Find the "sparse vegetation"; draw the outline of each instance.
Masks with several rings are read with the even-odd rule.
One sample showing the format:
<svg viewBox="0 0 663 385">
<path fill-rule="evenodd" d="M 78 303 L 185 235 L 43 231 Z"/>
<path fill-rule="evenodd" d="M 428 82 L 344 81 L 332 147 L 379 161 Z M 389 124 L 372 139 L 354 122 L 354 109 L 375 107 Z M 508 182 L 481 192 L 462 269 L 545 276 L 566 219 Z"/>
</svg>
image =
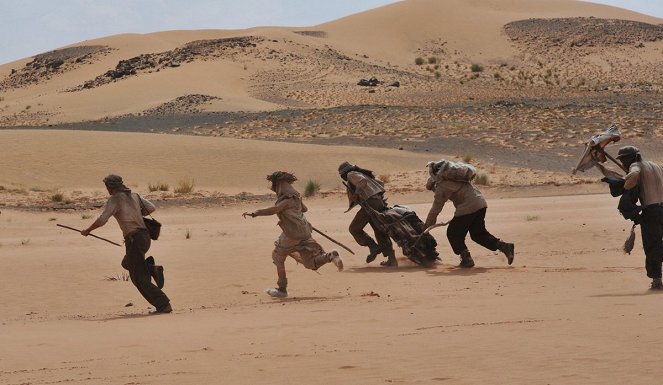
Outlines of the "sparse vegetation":
<svg viewBox="0 0 663 385">
<path fill-rule="evenodd" d="M 484 69 L 482 65 L 474 63 L 470 67 L 471 71 L 475 73 L 479 72 L 483 72 Z"/>
<path fill-rule="evenodd" d="M 499 75 L 501 74 L 497 72 L 495 73 L 494 73 L 493 77 L 497 80 L 501 80 L 503 79 L 501 75 Z"/>
<path fill-rule="evenodd" d="M 525 219 L 529 222 L 530 221 L 535 221 L 539 220 L 539 216 L 537 215 L 527 215 Z"/>
<path fill-rule="evenodd" d="M 437 63 L 437 58 L 433 56 L 428 58 L 428 62 L 429 64 L 433 64 Z"/>
<path fill-rule="evenodd" d="M 440 79 L 441 77 L 441 73 L 439 71 L 435 71 L 435 77 L 436 79 Z"/>
<path fill-rule="evenodd" d="M 81 219 L 85 220 L 88 219 L 92 218 L 92 214 L 88 214 L 85 213 L 81 214 Z"/>
<path fill-rule="evenodd" d="M 26 239 L 21 240 L 21 244 L 22 246 L 26 246 L 30 244 L 30 238 Z"/>
<path fill-rule="evenodd" d="M 25 108 L 26 111 L 31 109 L 31 105 L 27 105 Z"/>
<path fill-rule="evenodd" d="M 52 195 L 51 196 L 51 201 L 53 202 L 60 203 L 64 201 L 64 194 L 58 192 Z"/>
<path fill-rule="evenodd" d="M 305 197 L 309 197 L 313 196 L 319 191 L 321 186 L 318 182 L 313 180 L 310 180 L 306 183 L 304 193 Z"/>
<path fill-rule="evenodd" d="M 463 155 L 462 160 L 464 163 L 468 163 L 469 165 L 473 159 L 472 155 L 466 154 L 467 155 Z"/>
<path fill-rule="evenodd" d="M 115 276 L 104 276 L 105 280 L 110 281 L 125 281 L 125 282 L 130 280 L 130 277 L 128 273 L 126 272 L 122 272 L 124 273 L 113 275 Z"/>
<path fill-rule="evenodd" d="M 476 184 L 485 186 L 489 185 L 489 178 L 487 174 L 483 173 L 476 175 L 475 182 Z"/>
<path fill-rule="evenodd" d="M 178 181 L 178 185 L 177 186 L 174 190 L 175 193 L 182 194 L 187 194 L 193 192 L 194 188 L 194 180 L 192 179 L 190 180 L 182 180 Z"/>
<path fill-rule="evenodd" d="M 424 59 L 420 57 L 417 57 L 415 60 L 415 64 L 419 66 L 424 64 Z"/>
<path fill-rule="evenodd" d="M 4 186 L 0 185 L 0 191 L 5 191 L 6 189 Z"/>
<path fill-rule="evenodd" d="M 190 239 L 192 235 L 191 231 L 188 229 L 186 229 L 185 235 L 185 239 Z"/>
<path fill-rule="evenodd" d="M 169 184 L 160 182 L 158 182 L 154 184 L 150 183 L 148 183 L 148 189 L 150 192 L 161 191 L 168 191 L 170 187 Z"/>
</svg>

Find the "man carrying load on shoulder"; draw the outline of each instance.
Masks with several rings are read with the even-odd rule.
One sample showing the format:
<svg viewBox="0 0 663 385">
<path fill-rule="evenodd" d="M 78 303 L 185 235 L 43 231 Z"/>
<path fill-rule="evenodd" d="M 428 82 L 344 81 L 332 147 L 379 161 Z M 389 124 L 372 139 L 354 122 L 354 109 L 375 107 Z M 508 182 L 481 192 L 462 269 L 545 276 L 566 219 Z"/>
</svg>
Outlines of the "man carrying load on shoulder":
<svg viewBox="0 0 663 385">
<path fill-rule="evenodd" d="M 459 162 L 453 162 L 446 160 L 428 162 L 429 176 L 426 185 L 427 189 L 434 192 L 434 201 L 425 222 L 426 228 L 436 223 L 438 216 L 447 201 L 451 200 L 456 209 L 453 218 L 447 227 L 447 237 L 454 253 L 460 256 L 461 260 L 459 267 L 470 268 L 475 265 L 470 253 L 465 243 L 465 239 L 468 233 L 473 241 L 492 251 L 498 250 L 504 253 L 510 266 L 514 261 L 514 244 L 504 242 L 490 234 L 485 227 L 485 219 L 487 208 L 487 204 L 482 194 L 472 181 L 476 174 L 476 169 L 471 165 Z"/>
</svg>

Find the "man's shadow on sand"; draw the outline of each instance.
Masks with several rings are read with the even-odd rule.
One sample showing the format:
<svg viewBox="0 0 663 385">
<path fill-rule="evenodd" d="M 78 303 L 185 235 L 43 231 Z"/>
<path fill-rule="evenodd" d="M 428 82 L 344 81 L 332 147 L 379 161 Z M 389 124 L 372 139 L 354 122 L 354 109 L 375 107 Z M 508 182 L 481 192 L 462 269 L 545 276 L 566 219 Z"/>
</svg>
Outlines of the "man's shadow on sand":
<svg viewBox="0 0 663 385">
<path fill-rule="evenodd" d="M 460 268 L 454 265 L 442 264 L 437 264 L 431 267 L 425 267 L 411 264 L 409 265 L 395 267 L 377 266 L 354 267 L 345 269 L 343 272 L 365 274 L 372 274 L 376 273 L 385 274 L 404 274 L 424 272 L 427 274 L 435 276 L 471 276 L 486 273 L 492 270 L 496 270 L 507 269 L 503 267 L 496 267 L 488 268 L 484 267 Z M 508 269 L 512 269 L 510 266 Z"/>
<path fill-rule="evenodd" d="M 106 318 L 100 318 L 88 319 L 88 321 L 99 322 L 103 322 L 120 320 L 137 319 L 150 317 L 163 316 L 172 315 L 173 313 L 168 314 L 162 313 L 149 312 L 147 313 L 126 314 L 104 317 Z"/>
<path fill-rule="evenodd" d="M 588 297 L 595 298 L 606 298 L 629 297 L 633 297 L 653 295 L 663 294 L 663 290 L 647 290 L 643 292 L 624 293 L 602 294 L 592 295 Z"/>
</svg>

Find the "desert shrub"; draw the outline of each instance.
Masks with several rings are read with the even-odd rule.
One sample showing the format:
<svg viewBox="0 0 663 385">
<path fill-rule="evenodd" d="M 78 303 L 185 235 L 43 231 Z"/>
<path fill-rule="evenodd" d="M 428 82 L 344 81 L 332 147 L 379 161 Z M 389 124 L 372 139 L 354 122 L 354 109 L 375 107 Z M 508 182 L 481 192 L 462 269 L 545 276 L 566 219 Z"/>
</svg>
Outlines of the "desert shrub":
<svg viewBox="0 0 663 385">
<path fill-rule="evenodd" d="M 470 68 L 472 72 L 482 72 L 484 70 L 483 66 L 482 66 L 479 64 L 473 63 Z"/>
<path fill-rule="evenodd" d="M 435 71 L 435 78 L 437 79 L 441 78 L 441 73 L 439 71 Z"/>
<path fill-rule="evenodd" d="M 537 215 L 527 215 L 525 219 L 529 222 L 530 221 L 534 221 L 539 220 L 539 216 Z"/>
<path fill-rule="evenodd" d="M 0 185 L 0 191 L 5 191 L 6 189 L 4 186 Z"/>
<path fill-rule="evenodd" d="M 464 162 L 469 164 L 473 159 L 472 155 L 466 154 L 467 155 L 463 155 L 462 160 Z"/>
<path fill-rule="evenodd" d="M 182 180 L 178 181 L 177 187 L 175 187 L 174 192 L 177 193 L 181 194 L 185 194 L 193 192 L 194 188 L 194 180 L 192 179 L 190 180 Z"/>
<path fill-rule="evenodd" d="M 190 239 L 192 235 L 191 231 L 188 228 L 185 233 L 185 239 Z"/>
<path fill-rule="evenodd" d="M 493 75 L 496 80 L 502 80 L 502 75 L 501 77 L 500 73 L 496 72 L 497 73 L 493 73 L 495 74 Z"/>
<path fill-rule="evenodd" d="M 478 174 L 475 179 L 475 183 L 479 185 L 485 185 L 483 186 L 489 185 L 489 178 L 487 174 L 483 173 L 479 174 Z"/>
<path fill-rule="evenodd" d="M 122 272 L 124 273 L 113 275 L 115 276 L 105 276 L 105 280 L 110 281 L 125 281 L 125 282 L 130 280 L 130 277 L 128 273 L 126 272 Z"/>
<path fill-rule="evenodd" d="M 93 215 L 91 214 L 90 214 L 85 213 L 81 214 L 81 219 L 85 220 L 88 219 L 92 218 Z"/>
<path fill-rule="evenodd" d="M 51 201 L 56 202 L 63 202 L 64 200 L 64 195 L 61 193 L 56 193 L 51 196 Z"/>
<path fill-rule="evenodd" d="M 428 62 L 429 64 L 433 64 L 437 63 L 437 58 L 433 56 L 428 58 Z"/>
<path fill-rule="evenodd" d="M 417 57 L 415 60 L 415 64 L 418 65 L 423 65 L 424 63 L 424 59 L 420 57 Z"/>
<path fill-rule="evenodd" d="M 320 185 L 317 181 L 311 180 L 310 180 L 306 183 L 305 187 L 304 194 L 306 197 L 310 197 L 315 195 L 320 189 Z"/>
<path fill-rule="evenodd" d="M 169 185 L 166 183 L 158 182 L 154 184 L 150 183 L 148 185 L 148 189 L 150 192 L 161 191 L 168 191 L 169 189 Z"/>
</svg>

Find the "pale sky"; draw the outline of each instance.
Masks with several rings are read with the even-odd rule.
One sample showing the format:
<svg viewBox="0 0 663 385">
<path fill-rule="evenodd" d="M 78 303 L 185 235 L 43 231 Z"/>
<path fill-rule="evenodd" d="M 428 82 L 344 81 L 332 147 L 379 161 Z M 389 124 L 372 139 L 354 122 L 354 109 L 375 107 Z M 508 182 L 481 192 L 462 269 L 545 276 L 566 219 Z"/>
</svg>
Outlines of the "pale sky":
<svg viewBox="0 0 663 385">
<path fill-rule="evenodd" d="M 312 26 L 391 3 L 398 0 L 0 0 L 0 65 L 81 41 L 122 33 L 143 33 L 182 29 L 241 29 L 259 26 Z M 592 0 L 592 2 L 612 5 L 663 18 L 663 0 Z"/>
</svg>

